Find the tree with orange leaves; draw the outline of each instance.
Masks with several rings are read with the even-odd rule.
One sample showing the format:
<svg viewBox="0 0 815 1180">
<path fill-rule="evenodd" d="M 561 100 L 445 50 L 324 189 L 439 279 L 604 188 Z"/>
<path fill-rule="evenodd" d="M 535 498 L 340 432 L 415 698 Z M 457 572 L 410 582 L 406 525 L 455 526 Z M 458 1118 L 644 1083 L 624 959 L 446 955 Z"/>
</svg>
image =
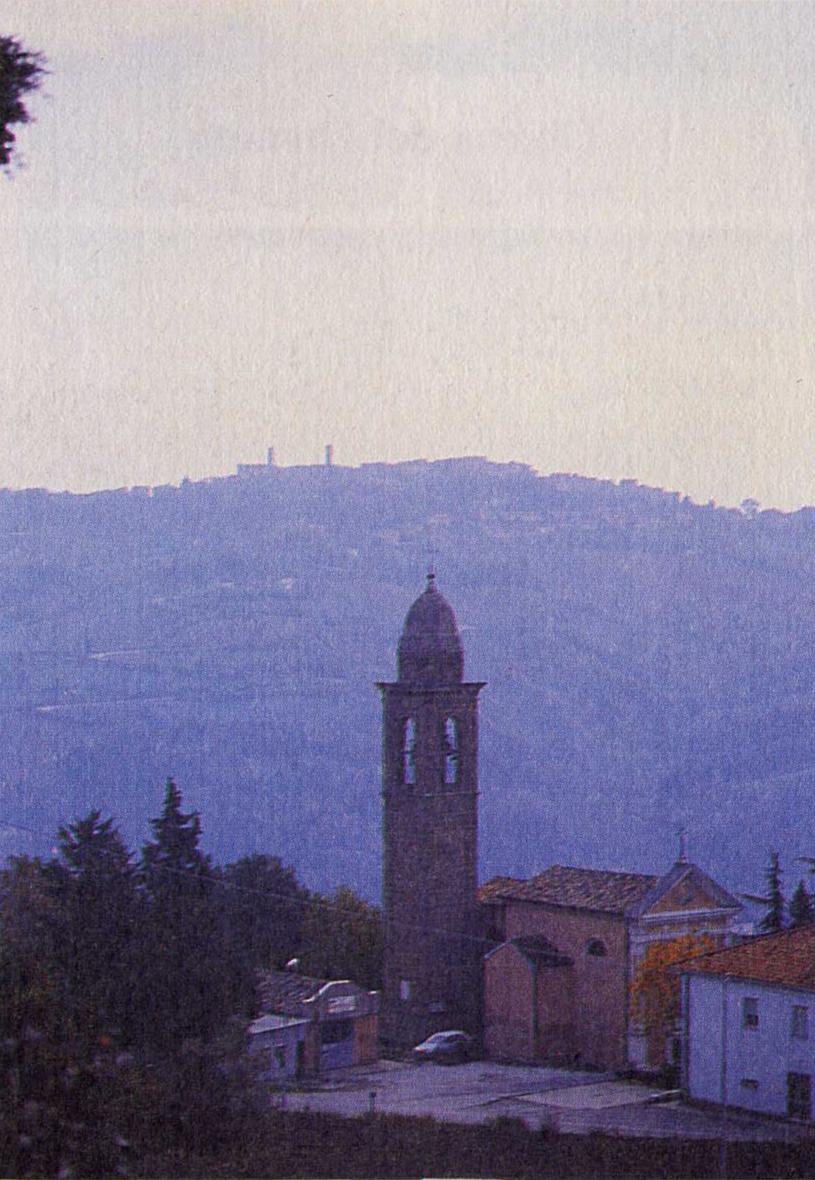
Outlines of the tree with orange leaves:
<svg viewBox="0 0 815 1180">
<path fill-rule="evenodd" d="M 679 1017 L 680 998 L 678 974 L 668 969 L 682 961 L 717 949 L 719 944 L 709 934 L 681 936 L 673 939 L 650 943 L 635 967 L 630 986 L 630 1012 L 632 1020 L 641 1027 L 646 1037 L 648 1049 L 647 1055 L 649 1064 L 663 1064 L 665 1043 Z"/>
</svg>

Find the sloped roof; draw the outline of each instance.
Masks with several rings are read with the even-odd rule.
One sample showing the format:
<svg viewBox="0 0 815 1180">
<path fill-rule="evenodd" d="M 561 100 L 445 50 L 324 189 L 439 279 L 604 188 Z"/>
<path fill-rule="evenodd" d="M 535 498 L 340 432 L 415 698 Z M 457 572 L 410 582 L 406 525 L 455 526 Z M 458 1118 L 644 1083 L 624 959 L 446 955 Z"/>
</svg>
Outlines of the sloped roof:
<svg viewBox="0 0 815 1180">
<path fill-rule="evenodd" d="M 657 876 L 555 865 L 524 882 L 509 878 L 494 878 L 480 888 L 478 895 L 480 901 L 518 900 L 618 914 L 622 914 L 642 899 L 659 880 Z"/>
<path fill-rule="evenodd" d="M 258 989 L 261 1012 L 265 1014 L 276 1013 L 286 1015 L 300 1015 L 302 1002 L 313 998 L 325 984 L 325 980 L 310 977 L 287 971 L 269 971 L 260 973 L 258 980 Z"/>
<path fill-rule="evenodd" d="M 512 887 L 520 885 L 524 883 L 521 879 L 512 878 L 503 876 L 496 876 L 483 884 L 478 888 L 477 895 L 478 900 L 486 902 L 495 899 L 500 900 Z"/>
<path fill-rule="evenodd" d="M 815 925 L 752 938 L 745 943 L 715 951 L 687 960 L 675 966 L 677 972 L 721 976 L 782 985 L 815 991 Z"/>
<path fill-rule="evenodd" d="M 530 961 L 547 966 L 570 966 L 574 962 L 571 958 L 559 951 L 557 947 L 547 939 L 541 936 L 520 936 L 511 940 L 511 945 L 515 946 L 522 955 Z"/>
<path fill-rule="evenodd" d="M 249 1025 L 247 1030 L 250 1035 L 257 1035 L 286 1028 L 295 1027 L 308 1023 L 305 1019 L 296 1017 L 273 1014 L 267 1014 L 256 1019 Z"/>
<path fill-rule="evenodd" d="M 684 860 L 678 860 L 664 876 L 654 879 L 654 885 L 631 908 L 630 915 L 638 917 L 646 913 L 653 906 L 679 882 L 687 878 L 689 882 L 700 888 L 708 894 L 717 908 L 739 911 L 744 908 L 742 903 L 694 864 Z"/>
</svg>

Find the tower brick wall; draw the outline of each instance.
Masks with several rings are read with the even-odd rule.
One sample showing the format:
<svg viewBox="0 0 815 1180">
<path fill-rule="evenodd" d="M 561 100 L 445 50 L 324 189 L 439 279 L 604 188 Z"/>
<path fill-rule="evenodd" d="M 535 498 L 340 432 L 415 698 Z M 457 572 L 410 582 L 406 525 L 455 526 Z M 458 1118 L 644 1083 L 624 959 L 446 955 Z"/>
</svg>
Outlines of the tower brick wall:
<svg viewBox="0 0 815 1180">
<path fill-rule="evenodd" d="M 477 700 L 482 684 L 462 682 L 463 656 L 452 610 L 430 580 L 427 589 L 408 614 L 399 649 L 399 681 L 379 684 L 383 702 L 382 790 L 383 794 L 383 899 L 385 942 L 382 1012 L 382 1038 L 394 1046 L 409 1047 L 439 1029 L 457 1027 L 478 1035 L 480 1019 L 480 945 L 476 901 L 477 867 Z"/>
</svg>

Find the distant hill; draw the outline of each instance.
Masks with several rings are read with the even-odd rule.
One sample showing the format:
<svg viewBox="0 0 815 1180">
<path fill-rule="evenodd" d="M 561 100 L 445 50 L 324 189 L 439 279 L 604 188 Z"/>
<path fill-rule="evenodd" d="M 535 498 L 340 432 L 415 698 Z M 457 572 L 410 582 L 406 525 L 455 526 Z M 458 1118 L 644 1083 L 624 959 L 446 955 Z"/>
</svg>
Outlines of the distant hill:
<svg viewBox="0 0 815 1180">
<path fill-rule="evenodd" d="M 788 514 L 703 507 L 661 490 L 562 475 L 540 477 L 526 466 L 459 459 L 386 465 L 242 469 L 239 475 L 196 483 L 84 495 L 0 491 L 0 790 L 1 852 L 46 852 L 57 825 L 97 806 L 116 817 L 129 841 L 140 845 L 170 772 L 178 779 L 187 806 L 201 810 L 206 844 L 222 862 L 257 849 L 282 856 L 314 888 L 345 882 L 376 899 L 379 886 L 379 700 L 373 682 L 394 677 L 396 645 L 406 609 L 421 590 L 431 553 L 441 589 L 455 607 L 465 647 L 467 677 L 489 682 L 481 697 L 481 873 L 528 874 L 551 862 L 662 871 L 675 856 L 677 828 L 688 827 L 691 858 L 735 888 L 757 888 L 768 849 L 815 855 L 812 803 L 815 774 L 815 509 Z"/>
</svg>

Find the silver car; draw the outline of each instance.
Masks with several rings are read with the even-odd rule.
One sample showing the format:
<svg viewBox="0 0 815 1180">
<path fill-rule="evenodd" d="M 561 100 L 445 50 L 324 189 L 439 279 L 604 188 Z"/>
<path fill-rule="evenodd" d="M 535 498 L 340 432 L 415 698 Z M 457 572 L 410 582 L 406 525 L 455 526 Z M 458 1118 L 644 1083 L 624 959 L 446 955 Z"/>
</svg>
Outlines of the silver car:
<svg viewBox="0 0 815 1180">
<path fill-rule="evenodd" d="M 435 1033 L 413 1049 L 412 1054 L 413 1060 L 417 1062 L 433 1061 L 442 1064 L 451 1064 L 460 1063 L 471 1059 L 474 1048 L 473 1038 L 461 1030 L 448 1030 Z"/>
</svg>

